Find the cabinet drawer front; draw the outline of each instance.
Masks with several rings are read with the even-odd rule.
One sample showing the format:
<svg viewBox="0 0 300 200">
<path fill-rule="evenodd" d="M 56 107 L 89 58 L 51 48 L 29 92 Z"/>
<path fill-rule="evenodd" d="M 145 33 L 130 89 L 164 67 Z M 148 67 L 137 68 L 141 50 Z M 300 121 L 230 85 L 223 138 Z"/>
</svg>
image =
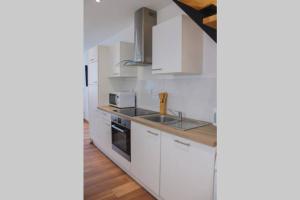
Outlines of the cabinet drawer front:
<svg viewBox="0 0 300 200">
<path fill-rule="evenodd" d="M 110 121 L 111 121 L 111 114 L 107 112 L 103 111 L 101 111 L 102 118 L 105 120 Z"/>
</svg>

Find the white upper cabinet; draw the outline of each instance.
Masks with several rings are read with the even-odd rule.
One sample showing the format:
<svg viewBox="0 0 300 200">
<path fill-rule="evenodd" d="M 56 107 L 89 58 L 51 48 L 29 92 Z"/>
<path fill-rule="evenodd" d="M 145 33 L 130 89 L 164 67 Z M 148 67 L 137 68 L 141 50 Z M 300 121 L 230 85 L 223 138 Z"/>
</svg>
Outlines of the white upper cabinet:
<svg viewBox="0 0 300 200">
<path fill-rule="evenodd" d="M 133 43 L 123 42 L 118 42 L 118 43 L 109 47 L 110 58 L 111 62 L 110 71 L 110 77 L 136 77 L 137 73 L 137 68 L 133 66 L 133 67 L 124 66 L 124 61 L 129 60 L 133 60 L 134 52 L 134 47 Z"/>
<path fill-rule="evenodd" d="M 161 172 L 160 195 L 164 200 L 213 200 L 213 182 L 214 172 L 215 152 L 215 148 L 211 147 L 172 135 L 167 133 L 161 132 Z"/>
<path fill-rule="evenodd" d="M 160 166 L 160 131 L 134 122 L 132 122 L 131 127 L 131 172 L 134 176 L 136 178 L 141 182 L 149 189 L 157 195 L 159 194 L 159 188 Z"/>
<path fill-rule="evenodd" d="M 98 60 L 98 46 L 96 46 L 88 50 L 88 63 L 90 63 L 97 62 Z"/>
<path fill-rule="evenodd" d="M 98 83 L 98 62 L 92 62 L 94 63 L 89 63 L 88 66 L 88 83 L 89 85 L 93 85 Z"/>
<path fill-rule="evenodd" d="M 203 32 L 200 27 L 187 16 L 185 15 L 180 15 L 176 17 L 161 23 L 153 27 L 153 46 L 152 50 L 153 60 L 152 64 L 153 74 L 200 74 L 202 69 L 203 51 Z"/>
</svg>

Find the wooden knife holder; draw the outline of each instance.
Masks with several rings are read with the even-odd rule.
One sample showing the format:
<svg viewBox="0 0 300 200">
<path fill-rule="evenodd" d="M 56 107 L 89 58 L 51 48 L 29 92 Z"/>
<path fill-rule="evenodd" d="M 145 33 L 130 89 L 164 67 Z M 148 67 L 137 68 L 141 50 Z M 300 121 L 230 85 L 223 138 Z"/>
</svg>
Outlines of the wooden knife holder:
<svg viewBox="0 0 300 200">
<path fill-rule="evenodd" d="M 167 101 L 168 93 L 164 92 L 160 93 L 159 92 L 160 104 L 160 115 L 166 115 L 167 113 Z"/>
</svg>

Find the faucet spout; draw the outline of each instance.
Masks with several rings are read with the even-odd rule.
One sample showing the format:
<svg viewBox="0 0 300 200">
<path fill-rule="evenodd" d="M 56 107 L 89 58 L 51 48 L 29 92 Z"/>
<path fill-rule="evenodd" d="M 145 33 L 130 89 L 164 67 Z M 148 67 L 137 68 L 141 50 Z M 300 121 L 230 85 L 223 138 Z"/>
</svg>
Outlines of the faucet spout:
<svg viewBox="0 0 300 200">
<path fill-rule="evenodd" d="M 177 113 L 178 121 L 182 122 L 183 117 L 181 116 L 183 116 L 181 111 L 177 111 L 169 109 L 168 110 L 174 114 Z"/>
</svg>

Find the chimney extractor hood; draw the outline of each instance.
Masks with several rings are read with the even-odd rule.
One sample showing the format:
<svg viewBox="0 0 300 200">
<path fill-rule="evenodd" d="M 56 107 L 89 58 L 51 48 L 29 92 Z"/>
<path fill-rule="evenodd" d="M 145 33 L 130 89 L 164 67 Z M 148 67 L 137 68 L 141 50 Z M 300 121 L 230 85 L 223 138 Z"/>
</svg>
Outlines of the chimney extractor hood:
<svg viewBox="0 0 300 200">
<path fill-rule="evenodd" d="M 152 63 L 152 27 L 157 24 L 157 15 L 156 11 L 150 9 L 145 7 L 141 8 L 135 12 L 134 19 L 134 60 L 125 60 L 123 61 L 125 66 L 144 66 L 151 65 Z"/>
</svg>

